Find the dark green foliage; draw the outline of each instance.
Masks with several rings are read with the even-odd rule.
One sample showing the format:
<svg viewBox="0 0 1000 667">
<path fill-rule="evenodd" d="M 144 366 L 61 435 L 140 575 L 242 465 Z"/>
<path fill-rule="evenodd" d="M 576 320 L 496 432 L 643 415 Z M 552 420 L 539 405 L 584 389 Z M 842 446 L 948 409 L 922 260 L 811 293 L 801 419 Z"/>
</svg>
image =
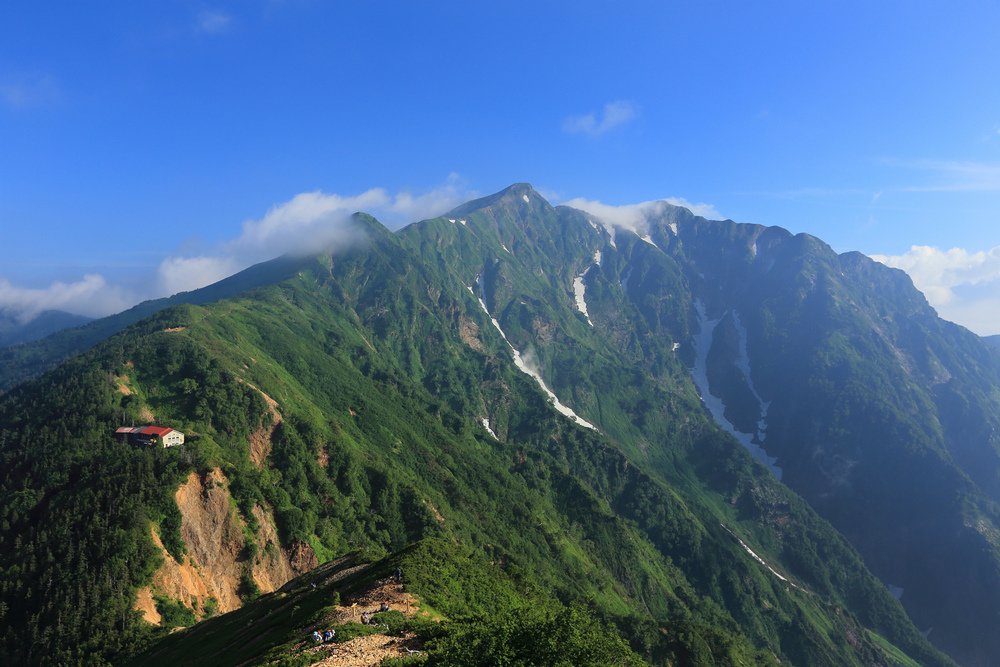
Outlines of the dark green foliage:
<svg viewBox="0 0 1000 667">
<path fill-rule="evenodd" d="M 445 635 L 428 646 L 428 665 L 452 665 L 458 667 L 513 665 L 518 666 L 538 665 L 568 667 L 604 667 L 608 665 L 635 666 L 646 664 L 622 640 L 609 632 L 584 610 L 578 607 L 571 607 L 552 615 L 527 609 L 503 612 L 489 617 L 457 622 L 450 627 Z"/>
<path fill-rule="evenodd" d="M 260 589 L 249 571 L 245 569 L 241 576 L 237 592 L 243 602 L 249 602 L 258 598 L 260 594 Z"/>
<path fill-rule="evenodd" d="M 0 533 L 0 600 L 7 609 L 0 646 L 0 662 L 11 664 L 47 659 L 65 663 L 120 649 L 133 640 L 140 629 L 131 605 L 135 588 L 149 578 L 157 563 L 148 533 L 150 520 L 172 495 L 183 468 L 178 452 L 135 449 L 115 442 L 111 436 L 117 410 L 108 377 L 90 360 L 81 360 L 65 367 L 45 382 L 10 397 L 0 407 L 0 440 L 4 445 L 0 459 L 3 529 Z M 43 417 L 39 421 L 28 417 L 29 413 Z"/>
<path fill-rule="evenodd" d="M 209 597 L 205 602 L 203 612 L 206 619 L 214 616 L 218 614 L 218 602 L 215 598 Z"/>
<path fill-rule="evenodd" d="M 193 611 L 181 603 L 162 596 L 156 596 L 155 601 L 156 609 L 161 616 L 161 625 L 166 628 L 181 627 L 188 627 L 194 625 L 197 620 Z"/>
<path fill-rule="evenodd" d="M 467 547 L 436 539 L 426 539 L 388 559 L 387 568 L 399 568 L 407 588 L 419 592 L 422 600 L 432 608 L 448 616 L 458 616 L 470 614 L 494 614 L 518 605 L 524 594 L 518 591 L 509 576 L 517 576 L 517 572 L 488 562 L 482 554 Z"/>
<path fill-rule="evenodd" d="M 180 530 L 182 519 L 180 512 L 176 504 L 168 494 L 160 497 L 164 501 L 159 504 L 159 508 L 162 512 L 162 518 L 159 525 L 159 533 L 161 541 L 169 554 L 181 563 L 185 549 Z"/>
</svg>

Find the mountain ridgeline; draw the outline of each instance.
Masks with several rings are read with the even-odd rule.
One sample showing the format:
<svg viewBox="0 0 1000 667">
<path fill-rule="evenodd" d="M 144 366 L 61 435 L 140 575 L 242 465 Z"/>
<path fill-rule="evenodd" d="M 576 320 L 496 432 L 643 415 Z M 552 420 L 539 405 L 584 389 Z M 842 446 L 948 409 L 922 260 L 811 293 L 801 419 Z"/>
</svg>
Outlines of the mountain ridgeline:
<svg viewBox="0 0 1000 667">
<path fill-rule="evenodd" d="M 18 314 L 0 308 L 0 348 L 26 343 L 44 338 L 61 330 L 81 326 L 89 322 L 91 318 L 60 311 L 49 310 L 39 313 L 26 322 L 22 322 Z"/>
<path fill-rule="evenodd" d="M 373 571 L 406 570 L 406 590 L 439 623 L 410 618 L 400 626 L 420 643 L 425 664 L 557 664 L 556 654 L 577 664 L 989 665 L 1000 661 L 1000 528 L 999 365 L 979 338 L 938 318 L 905 276 L 856 254 L 837 255 L 813 236 L 693 216 L 687 209 L 657 204 L 629 230 L 569 207 L 553 207 L 525 184 L 392 233 L 366 214 L 355 217 L 366 241 L 311 257 L 275 259 L 216 285 L 3 351 L 0 405 L 0 660 L 6 663 L 154 662 L 284 664 L 308 658 L 294 640 L 342 610 L 301 584 L 281 585 L 318 563 L 369 562 Z M 122 420 L 162 422 L 188 434 L 181 449 L 137 449 L 112 437 Z M 250 627 L 262 630 L 229 649 L 207 628 Z M 171 635 L 166 630 L 245 605 L 242 610 Z M 227 566 L 196 586 L 175 583 L 205 572 L 220 558 Z M 355 579 L 320 579 L 347 596 Z"/>
</svg>

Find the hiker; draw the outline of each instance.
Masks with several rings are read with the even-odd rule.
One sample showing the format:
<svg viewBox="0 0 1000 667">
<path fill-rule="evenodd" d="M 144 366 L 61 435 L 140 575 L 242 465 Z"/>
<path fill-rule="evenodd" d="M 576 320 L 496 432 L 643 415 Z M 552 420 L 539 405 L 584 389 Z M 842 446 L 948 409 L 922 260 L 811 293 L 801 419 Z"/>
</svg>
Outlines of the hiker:
<svg viewBox="0 0 1000 667">
<path fill-rule="evenodd" d="M 318 644 L 322 643 L 323 639 L 318 630 L 314 630 L 312 634 L 312 638 L 314 642 Z"/>
<path fill-rule="evenodd" d="M 383 601 L 384 602 L 381 602 L 379 611 L 381 612 L 385 612 L 390 611 L 390 606 L 387 602 Z"/>
<path fill-rule="evenodd" d="M 323 637 L 324 643 L 328 643 L 333 641 L 335 634 L 335 630 L 329 629 L 323 633 Z"/>
<path fill-rule="evenodd" d="M 400 567 L 397 567 L 394 574 L 395 580 L 398 583 L 402 582 L 403 578 L 403 576 L 402 571 Z"/>
</svg>

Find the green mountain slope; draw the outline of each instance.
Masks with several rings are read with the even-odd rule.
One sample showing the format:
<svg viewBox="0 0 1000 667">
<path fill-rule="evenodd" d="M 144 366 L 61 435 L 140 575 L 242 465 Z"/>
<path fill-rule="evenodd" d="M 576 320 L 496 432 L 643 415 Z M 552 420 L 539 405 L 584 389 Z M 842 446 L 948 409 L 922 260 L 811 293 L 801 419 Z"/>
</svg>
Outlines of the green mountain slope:
<svg viewBox="0 0 1000 667">
<path fill-rule="evenodd" d="M 283 257 L 261 263 L 214 284 L 191 292 L 183 292 L 170 297 L 146 301 L 118 314 L 88 322 L 59 319 L 58 331 L 41 338 L 33 333 L 28 339 L 22 336 L 5 344 L 11 346 L 0 350 L 0 394 L 28 378 L 34 377 L 75 355 L 87 350 L 130 325 L 163 309 L 178 304 L 203 304 L 238 294 L 251 288 L 274 283 L 294 274 L 300 260 L 292 257 Z M 47 317 L 39 325 L 50 324 L 51 320 Z"/>
<path fill-rule="evenodd" d="M 152 584 L 169 561 L 197 555 L 177 495 L 192 470 L 227 486 L 242 535 L 232 557 L 243 574 L 243 599 L 253 598 L 253 568 L 278 554 L 265 534 L 272 514 L 281 547 L 314 553 L 321 561 L 360 551 L 376 558 L 428 538 L 443 538 L 489 561 L 523 598 L 552 610 L 580 608 L 654 664 L 892 664 L 911 659 L 923 664 L 951 664 L 926 641 L 848 543 L 716 426 L 702 406 L 687 369 L 694 352 L 685 347 L 696 329 L 688 280 L 679 262 L 634 235 L 619 234 L 616 243 L 579 211 L 552 208 L 527 186 L 518 186 L 393 235 L 368 216 L 357 218 L 369 237 L 365 245 L 292 263 L 286 275 L 206 305 L 179 305 L 143 319 L 85 353 L 0 397 L 0 606 L 6 626 L 0 656 L 8 662 L 121 660 L 153 638 L 135 606 L 138 591 Z M 115 426 L 151 415 L 189 435 L 181 450 L 139 450 L 112 439 Z M 464 593 L 443 591 L 437 602 L 452 621 L 441 647 L 490 627 Z M 582 279 L 593 327 L 576 306 L 573 283 Z M 545 392 L 558 396 L 561 414 Z"/>
<path fill-rule="evenodd" d="M 428 538 L 371 565 L 351 556 L 332 561 L 235 612 L 208 620 L 182 632 L 169 635 L 129 661 L 129 665 L 162 665 L 309 664 L 333 655 L 366 655 L 375 665 L 380 657 L 395 658 L 405 664 L 449 665 L 478 664 L 485 659 L 507 664 L 552 664 L 560 660 L 576 665 L 640 665 L 645 663 L 611 629 L 597 621 L 586 607 L 569 607 L 525 588 L 479 554 L 448 541 Z M 336 641 L 318 645 L 309 637 L 314 629 L 334 629 Z M 375 612 L 371 625 L 362 624 L 361 613 Z M 380 613 L 383 604 L 391 609 Z"/>
<path fill-rule="evenodd" d="M 965 665 L 992 665 L 1000 654 L 994 627 L 1000 608 L 1000 547 L 998 540 L 1000 487 L 1000 376 L 991 353 L 976 335 L 939 319 L 903 272 L 886 268 L 857 253 L 838 255 L 817 239 L 774 228 L 702 220 L 681 209 L 671 209 L 649 223 L 653 240 L 682 267 L 694 301 L 703 305 L 702 327 L 714 327 L 704 349 L 711 391 L 725 406 L 725 420 L 775 458 L 785 481 L 853 542 L 874 572 L 895 587 L 916 624 Z"/>
</svg>

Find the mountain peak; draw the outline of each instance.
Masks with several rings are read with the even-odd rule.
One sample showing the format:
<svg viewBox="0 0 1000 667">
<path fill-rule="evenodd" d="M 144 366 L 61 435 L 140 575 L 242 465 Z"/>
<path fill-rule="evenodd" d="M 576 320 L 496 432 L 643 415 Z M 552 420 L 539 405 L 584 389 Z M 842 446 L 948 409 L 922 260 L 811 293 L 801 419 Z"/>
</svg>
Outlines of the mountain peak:
<svg viewBox="0 0 1000 667">
<path fill-rule="evenodd" d="M 546 207 L 552 206 L 528 183 L 515 183 L 500 191 L 491 195 L 462 204 L 447 214 L 450 217 L 463 216 L 475 211 L 490 207 L 498 207 L 513 209 L 540 204 Z"/>
<path fill-rule="evenodd" d="M 530 193 L 535 191 L 530 183 L 524 182 L 519 182 L 511 185 L 501 191 L 497 194 L 510 193 L 520 193 L 525 192 Z"/>
</svg>

